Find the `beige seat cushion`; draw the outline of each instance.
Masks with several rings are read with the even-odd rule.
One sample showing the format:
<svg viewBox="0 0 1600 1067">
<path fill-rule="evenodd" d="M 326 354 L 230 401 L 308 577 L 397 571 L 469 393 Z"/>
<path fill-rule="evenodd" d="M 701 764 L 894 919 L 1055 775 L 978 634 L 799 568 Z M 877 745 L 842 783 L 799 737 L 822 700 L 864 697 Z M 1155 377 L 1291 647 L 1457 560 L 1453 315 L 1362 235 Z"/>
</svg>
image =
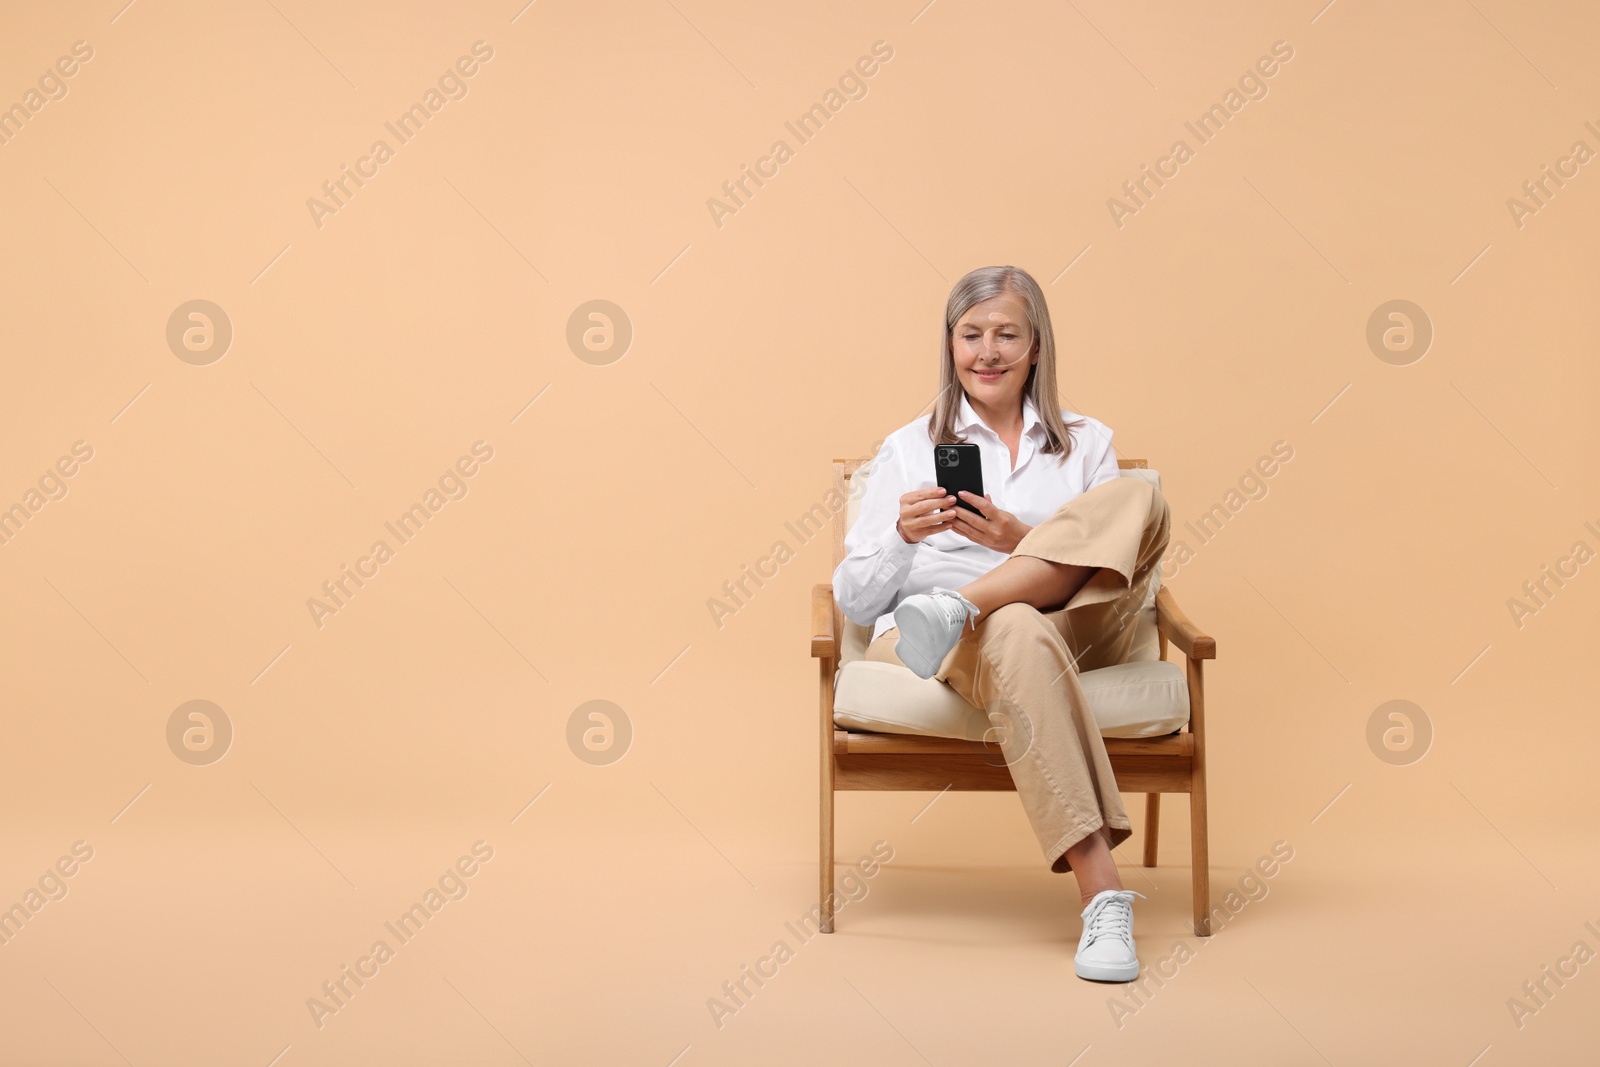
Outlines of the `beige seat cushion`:
<svg viewBox="0 0 1600 1067">
<path fill-rule="evenodd" d="M 920 679 L 903 665 L 858 659 L 839 671 L 834 708 L 834 723 L 852 730 L 983 740 L 992 727 L 987 715 L 969 703 L 946 684 L 934 679 Z M 1103 737 L 1158 737 L 1178 729 L 1189 720 L 1189 700 L 1183 666 L 1159 659 L 1131 662 L 1085 672 L 1078 676 Z"/>
</svg>

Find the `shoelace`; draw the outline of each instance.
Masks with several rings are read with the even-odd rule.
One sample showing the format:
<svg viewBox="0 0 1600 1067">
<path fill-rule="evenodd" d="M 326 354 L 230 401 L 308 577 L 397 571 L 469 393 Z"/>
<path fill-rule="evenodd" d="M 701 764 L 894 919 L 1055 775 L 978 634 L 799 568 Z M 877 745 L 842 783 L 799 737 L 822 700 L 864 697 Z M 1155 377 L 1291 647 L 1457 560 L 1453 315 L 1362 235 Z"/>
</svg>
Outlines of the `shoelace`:
<svg viewBox="0 0 1600 1067">
<path fill-rule="evenodd" d="M 964 630 L 969 619 L 973 628 L 976 629 L 976 616 L 980 613 L 978 608 L 955 591 L 942 589 L 936 591 L 942 595 L 937 599 L 941 609 L 949 620 L 961 622 Z"/>
<path fill-rule="evenodd" d="M 1104 937 L 1114 937 L 1125 941 L 1131 941 L 1131 896 L 1148 899 L 1136 891 L 1121 890 L 1114 896 L 1102 896 L 1086 921 L 1088 935 L 1086 945 L 1090 945 Z M 1114 903 L 1121 906 L 1113 907 Z"/>
</svg>

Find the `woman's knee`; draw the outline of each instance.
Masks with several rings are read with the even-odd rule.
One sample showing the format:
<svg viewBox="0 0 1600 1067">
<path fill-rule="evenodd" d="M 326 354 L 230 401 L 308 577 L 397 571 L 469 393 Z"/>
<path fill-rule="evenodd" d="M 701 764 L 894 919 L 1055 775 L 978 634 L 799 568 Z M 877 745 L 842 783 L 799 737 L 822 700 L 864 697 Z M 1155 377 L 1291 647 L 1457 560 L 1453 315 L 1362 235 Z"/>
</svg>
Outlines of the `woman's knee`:
<svg viewBox="0 0 1600 1067">
<path fill-rule="evenodd" d="M 1164 501 L 1162 492 L 1158 485 L 1139 476 L 1125 474 L 1106 484 L 1116 486 L 1115 492 L 1155 506 Z"/>
<path fill-rule="evenodd" d="M 1120 477 L 1110 484 L 1120 486 L 1118 491 L 1126 501 L 1124 506 L 1135 513 L 1145 515 L 1145 527 L 1147 531 L 1158 531 L 1157 536 L 1164 548 L 1170 529 L 1170 506 L 1158 485 L 1138 477 Z"/>
</svg>

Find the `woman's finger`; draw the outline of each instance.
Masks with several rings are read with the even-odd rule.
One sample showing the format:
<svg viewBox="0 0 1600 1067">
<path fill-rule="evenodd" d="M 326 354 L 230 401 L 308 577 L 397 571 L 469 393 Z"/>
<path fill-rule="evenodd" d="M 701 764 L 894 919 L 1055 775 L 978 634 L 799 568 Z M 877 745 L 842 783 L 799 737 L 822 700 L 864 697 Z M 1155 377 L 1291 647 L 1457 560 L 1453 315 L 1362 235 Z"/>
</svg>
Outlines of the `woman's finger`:
<svg viewBox="0 0 1600 1067">
<path fill-rule="evenodd" d="M 956 506 L 951 508 L 955 516 L 959 518 L 963 523 L 972 525 L 976 527 L 980 526 L 988 521 L 988 516 L 981 514 L 975 514 L 967 509 Z"/>
<path fill-rule="evenodd" d="M 992 519 L 995 507 L 987 497 L 975 495 L 968 491 L 962 489 L 961 494 L 962 498 L 978 509 L 986 519 Z"/>
</svg>

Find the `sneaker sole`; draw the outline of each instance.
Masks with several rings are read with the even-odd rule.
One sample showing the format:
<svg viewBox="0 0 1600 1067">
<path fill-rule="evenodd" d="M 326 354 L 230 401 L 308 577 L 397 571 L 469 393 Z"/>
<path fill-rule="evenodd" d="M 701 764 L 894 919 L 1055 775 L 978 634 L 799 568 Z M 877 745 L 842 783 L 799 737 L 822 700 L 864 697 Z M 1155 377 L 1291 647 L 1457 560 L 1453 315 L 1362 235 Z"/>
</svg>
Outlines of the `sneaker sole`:
<svg viewBox="0 0 1600 1067">
<path fill-rule="evenodd" d="M 900 632 L 895 649 L 896 656 L 921 679 L 930 679 L 937 671 L 943 659 L 930 663 L 931 657 L 926 650 L 931 643 L 933 636 L 920 613 L 907 612 L 904 620 L 898 607 L 894 616 L 896 625 Z"/>
<path fill-rule="evenodd" d="M 1131 964 L 1120 965 L 1097 963 L 1086 963 L 1075 960 L 1075 972 L 1081 978 L 1091 980 L 1113 982 L 1128 982 L 1134 980 L 1139 972 L 1139 964 L 1136 958 Z"/>
</svg>

